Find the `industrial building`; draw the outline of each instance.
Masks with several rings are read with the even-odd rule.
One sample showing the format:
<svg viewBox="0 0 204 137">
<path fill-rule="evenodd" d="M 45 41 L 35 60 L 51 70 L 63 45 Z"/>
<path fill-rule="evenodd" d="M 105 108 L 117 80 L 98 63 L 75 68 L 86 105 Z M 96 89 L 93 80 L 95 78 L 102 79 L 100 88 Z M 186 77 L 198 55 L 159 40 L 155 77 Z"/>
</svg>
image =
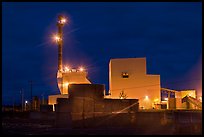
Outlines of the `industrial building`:
<svg viewBox="0 0 204 137">
<path fill-rule="evenodd" d="M 158 108 L 157 104 L 161 103 L 160 102 L 160 87 L 161 89 L 160 82 L 160 75 L 153 75 L 147 74 L 146 67 L 146 58 L 122 58 L 118 59 L 111 59 L 109 65 L 109 85 L 110 91 L 109 89 L 110 98 L 115 98 L 120 99 L 118 98 L 135 99 L 139 99 L 139 102 L 140 108 L 147 109 L 154 108 Z"/>
<path fill-rule="evenodd" d="M 104 98 L 105 90 L 105 86 L 101 84 L 71 84 L 69 87 L 69 98 L 64 99 L 60 98 L 57 99 L 56 110 L 56 121 L 57 126 L 64 127 L 71 126 L 68 124 L 72 124 L 71 127 L 88 127 L 92 126 L 96 127 L 105 124 L 102 122 L 108 122 L 102 119 L 109 117 L 112 117 L 113 113 L 114 115 L 123 114 L 130 114 L 134 115 L 138 110 L 139 105 L 138 103 L 138 99 L 110 99 Z M 129 119 L 123 119 L 127 122 L 125 123 L 130 123 Z"/>
<path fill-rule="evenodd" d="M 88 84 L 92 83 L 87 79 L 87 74 L 86 70 L 82 67 L 76 68 L 69 68 L 68 66 L 64 65 L 63 64 L 63 48 L 62 50 L 63 44 L 63 27 L 66 23 L 66 18 L 60 15 L 58 18 L 57 24 L 58 30 L 58 34 L 53 37 L 58 45 L 58 68 L 57 77 L 58 87 L 61 94 L 55 95 L 50 95 L 48 98 L 48 103 L 49 105 L 53 105 L 53 110 L 55 110 L 54 105 L 56 104 L 57 98 L 68 98 L 68 90 L 69 92 L 68 85 L 71 84 Z"/>
<path fill-rule="evenodd" d="M 166 109 L 202 109 L 202 100 L 199 99 L 196 95 L 196 90 L 180 90 L 182 91 L 173 90 L 165 88 L 161 88 L 161 93 L 166 93 L 166 96 L 162 98 L 161 99 L 161 104 L 165 104 L 166 105 Z"/>
<path fill-rule="evenodd" d="M 197 99 L 195 90 L 178 91 L 165 88 L 161 88 L 160 75 L 147 74 L 146 63 L 146 58 L 144 57 L 142 58 L 121 58 L 111 59 L 109 65 L 109 88 L 108 95 L 103 95 L 102 99 L 109 99 L 110 101 L 117 102 L 114 100 L 127 100 L 134 99 L 138 100 L 139 105 L 138 109 L 142 110 L 145 109 L 202 109 L 202 105 L 201 101 Z M 95 86 L 87 79 L 87 72 L 83 67 L 77 68 L 70 68 L 63 64 L 62 57 L 63 37 L 63 33 L 62 29 L 66 22 L 66 18 L 60 15 L 58 18 L 57 26 L 58 28 L 58 34 L 54 37 L 58 46 L 58 66 L 57 77 L 58 87 L 61 94 L 55 95 L 50 95 L 48 98 L 48 104 L 53 106 L 53 110 L 55 111 L 55 107 L 57 103 L 57 98 L 63 98 L 67 99 L 70 98 L 69 91 L 75 83 L 75 91 L 85 95 L 86 87 L 90 87 Z M 163 98 L 160 94 L 164 92 L 168 93 L 167 94 L 167 98 Z M 82 87 L 80 85 L 86 85 L 83 90 L 81 87 L 79 90 L 76 86 Z M 169 96 L 174 93 L 173 97 Z M 88 91 L 93 93 L 93 90 Z"/>
</svg>

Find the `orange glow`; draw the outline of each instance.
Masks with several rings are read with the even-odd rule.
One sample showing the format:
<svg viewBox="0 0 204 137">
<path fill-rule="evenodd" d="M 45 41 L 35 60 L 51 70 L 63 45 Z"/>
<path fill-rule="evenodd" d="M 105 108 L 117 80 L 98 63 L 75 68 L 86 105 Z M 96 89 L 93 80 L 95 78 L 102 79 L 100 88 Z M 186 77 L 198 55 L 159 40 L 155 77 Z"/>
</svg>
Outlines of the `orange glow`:
<svg viewBox="0 0 204 137">
<path fill-rule="evenodd" d="M 199 99 L 202 103 L 202 96 L 200 96 Z"/>
<path fill-rule="evenodd" d="M 64 18 L 61 20 L 61 23 L 64 23 L 62 24 L 66 23 L 66 19 Z"/>
<path fill-rule="evenodd" d="M 67 86 L 70 84 L 68 82 L 64 84 Z"/>
<path fill-rule="evenodd" d="M 65 69 L 65 72 L 70 71 L 69 67 L 66 66 L 64 69 Z"/>
<path fill-rule="evenodd" d="M 189 93 L 188 96 L 192 96 L 192 93 Z"/>
<path fill-rule="evenodd" d="M 68 87 L 69 83 L 67 82 L 63 84 L 63 86 Z"/>
<path fill-rule="evenodd" d="M 65 24 L 67 22 L 66 18 L 63 18 L 57 22 L 61 23 L 59 24 Z"/>
<path fill-rule="evenodd" d="M 83 69 L 85 68 L 81 67 L 79 69 L 81 72 L 85 70 Z"/>
<path fill-rule="evenodd" d="M 145 99 L 148 100 L 150 98 L 147 96 L 145 96 Z"/>
<path fill-rule="evenodd" d="M 60 41 L 60 37 L 58 35 L 54 35 L 53 38 L 56 42 L 59 42 Z"/>
<path fill-rule="evenodd" d="M 155 102 L 159 101 L 159 99 L 154 99 L 154 103 Z"/>
</svg>

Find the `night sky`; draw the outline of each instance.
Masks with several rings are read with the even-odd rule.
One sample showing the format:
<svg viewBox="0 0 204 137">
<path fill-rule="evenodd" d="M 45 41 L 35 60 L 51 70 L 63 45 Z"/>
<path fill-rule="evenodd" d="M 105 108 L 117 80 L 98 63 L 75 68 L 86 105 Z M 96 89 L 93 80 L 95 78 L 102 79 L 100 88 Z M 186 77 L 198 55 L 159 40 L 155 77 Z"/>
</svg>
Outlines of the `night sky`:
<svg viewBox="0 0 204 137">
<path fill-rule="evenodd" d="M 2 98 L 2 104 L 20 103 L 20 90 L 23 89 L 25 95 L 25 99 L 30 99 L 30 86 L 29 81 L 33 80 L 33 96 L 46 97 L 51 94 L 59 94 L 56 77 L 57 69 L 57 46 L 52 39 L 52 35 L 57 32 L 57 28 L 56 23 L 58 14 L 62 14 L 68 16 L 69 22 L 64 28 L 63 63 L 73 67 L 85 66 L 88 72 L 88 77 L 93 84 L 105 84 L 106 90 L 109 90 L 108 70 L 110 58 L 119 58 L 146 57 L 148 74 L 159 74 L 161 79 L 161 87 L 178 90 L 187 89 L 196 89 L 198 92 L 198 96 L 202 95 L 202 2 L 162 2 L 144 2 L 122 3 L 98 2 L 94 3 L 88 2 L 83 3 L 79 2 L 30 2 L 26 3 L 16 2 L 3 2 L 2 5 Z"/>
</svg>

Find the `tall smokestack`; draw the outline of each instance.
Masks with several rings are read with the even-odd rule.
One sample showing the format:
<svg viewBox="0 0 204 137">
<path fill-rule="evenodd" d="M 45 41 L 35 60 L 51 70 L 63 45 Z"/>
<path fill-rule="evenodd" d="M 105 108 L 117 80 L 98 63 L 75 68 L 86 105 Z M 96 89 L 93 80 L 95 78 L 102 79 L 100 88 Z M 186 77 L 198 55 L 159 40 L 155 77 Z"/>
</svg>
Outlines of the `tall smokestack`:
<svg viewBox="0 0 204 137">
<path fill-rule="evenodd" d="M 66 21 L 64 17 L 61 15 L 59 15 L 58 18 L 57 26 L 58 28 L 58 34 L 59 40 L 57 41 L 58 43 L 58 69 L 61 73 L 62 71 L 63 66 L 61 65 L 63 65 L 62 62 L 62 52 L 63 38 L 63 33 L 62 29 Z"/>
</svg>

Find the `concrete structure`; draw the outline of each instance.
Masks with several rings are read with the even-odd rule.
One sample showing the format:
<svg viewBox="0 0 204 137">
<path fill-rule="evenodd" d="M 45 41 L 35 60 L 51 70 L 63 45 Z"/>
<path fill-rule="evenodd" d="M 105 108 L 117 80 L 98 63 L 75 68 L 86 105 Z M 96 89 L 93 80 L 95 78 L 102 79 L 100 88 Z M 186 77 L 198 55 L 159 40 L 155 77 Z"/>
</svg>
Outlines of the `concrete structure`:
<svg viewBox="0 0 204 137">
<path fill-rule="evenodd" d="M 63 99 L 61 98 L 57 99 L 56 112 L 55 111 L 56 116 L 55 121 L 56 127 L 65 129 L 74 129 L 75 131 L 80 128 L 80 131 L 83 130 L 82 134 L 86 134 L 85 131 L 96 131 L 88 134 L 97 134 L 103 132 L 103 134 L 109 133 L 111 135 L 115 133 L 118 134 L 124 133 L 125 134 L 135 134 L 156 135 L 160 134 L 169 135 L 181 133 L 184 134 L 197 134 L 202 132 L 202 111 L 196 111 L 164 110 L 144 110 L 138 111 L 138 107 L 139 107 L 137 99 L 108 99 L 104 98 L 104 85 L 98 84 L 71 84 L 70 87 L 69 99 Z M 116 132 L 113 132 L 115 128 Z M 70 133 L 69 131 L 66 133 Z"/>
<path fill-rule="evenodd" d="M 65 69 L 61 72 L 58 72 L 57 76 L 58 82 L 58 86 L 60 90 L 60 93 L 63 94 L 68 94 L 69 88 L 68 90 L 68 85 L 71 84 L 91 84 L 91 83 L 87 78 L 87 72 L 85 70 L 75 69 Z"/>
<path fill-rule="evenodd" d="M 67 99 L 58 98 L 57 100 L 56 111 L 56 121 L 57 126 L 63 127 L 70 126 L 70 121 L 73 128 L 74 127 L 82 127 L 86 126 L 81 123 L 81 121 L 85 121 L 90 120 L 87 124 L 87 126 L 93 125 L 98 126 L 104 122 L 104 120 L 96 124 L 96 121 L 105 116 L 106 117 L 112 115 L 110 114 L 133 113 L 138 111 L 138 99 L 108 99 L 104 98 L 105 88 L 105 86 L 100 84 L 71 84 L 69 88 L 70 92 L 69 94 L 69 98 Z"/>
<path fill-rule="evenodd" d="M 156 104 L 160 103 L 161 99 L 160 94 L 160 75 L 153 75 L 147 74 L 146 69 L 146 58 L 121 58 L 119 59 L 111 59 L 109 65 L 109 85 L 110 89 L 109 94 L 109 98 L 119 99 L 120 98 L 135 99 L 139 99 L 139 104 L 140 108 L 148 109 L 151 108 L 155 108 Z"/>
<path fill-rule="evenodd" d="M 57 102 L 57 98 L 68 98 L 68 94 L 59 94 L 55 95 L 49 95 L 48 98 L 48 104 L 53 106 L 53 111 L 55 111 L 55 105 Z"/>
<path fill-rule="evenodd" d="M 182 109 L 202 109 L 202 102 L 198 99 L 197 98 L 196 94 L 196 90 L 183 90 L 179 92 L 177 92 L 176 96 L 177 94 L 176 98 L 182 101 L 178 101 L 182 103 L 180 104 L 177 103 L 176 106 L 177 109 L 181 108 Z"/>
<path fill-rule="evenodd" d="M 202 104 L 201 100 L 197 99 L 196 94 L 196 90 L 186 90 L 178 91 L 165 88 L 160 88 L 162 89 L 161 92 L 167 92 L 168 96 L 165 101 L 162 102 L 167 104 L 167 109 L 202 109 Z M 170 93 L 171 95 L 173 92 L 174 96 L 175 97 L 170 97 Z"/>
<path fill-rule="evenodd" d="M 70 84 L 91 84 L 91 82 L 86 78 L 87 74 L 88 73 L 84 70 L 76 69 L 70 69 L 72 70 L 67 69 L 63 69 L 63 71 L 61 72 L 58 71 L 57 78 L 58 82 L 58 86 L 61 94 L 54 95 L 50 95 L 48 98 L 48 103 L 49 105 L 53 105 L 53 110 L 55 110 L 54 106 L 56 103 L 57 98 L 68 98 L 69 96 L 69 88 L 68 88 Z"/>
</svg>

